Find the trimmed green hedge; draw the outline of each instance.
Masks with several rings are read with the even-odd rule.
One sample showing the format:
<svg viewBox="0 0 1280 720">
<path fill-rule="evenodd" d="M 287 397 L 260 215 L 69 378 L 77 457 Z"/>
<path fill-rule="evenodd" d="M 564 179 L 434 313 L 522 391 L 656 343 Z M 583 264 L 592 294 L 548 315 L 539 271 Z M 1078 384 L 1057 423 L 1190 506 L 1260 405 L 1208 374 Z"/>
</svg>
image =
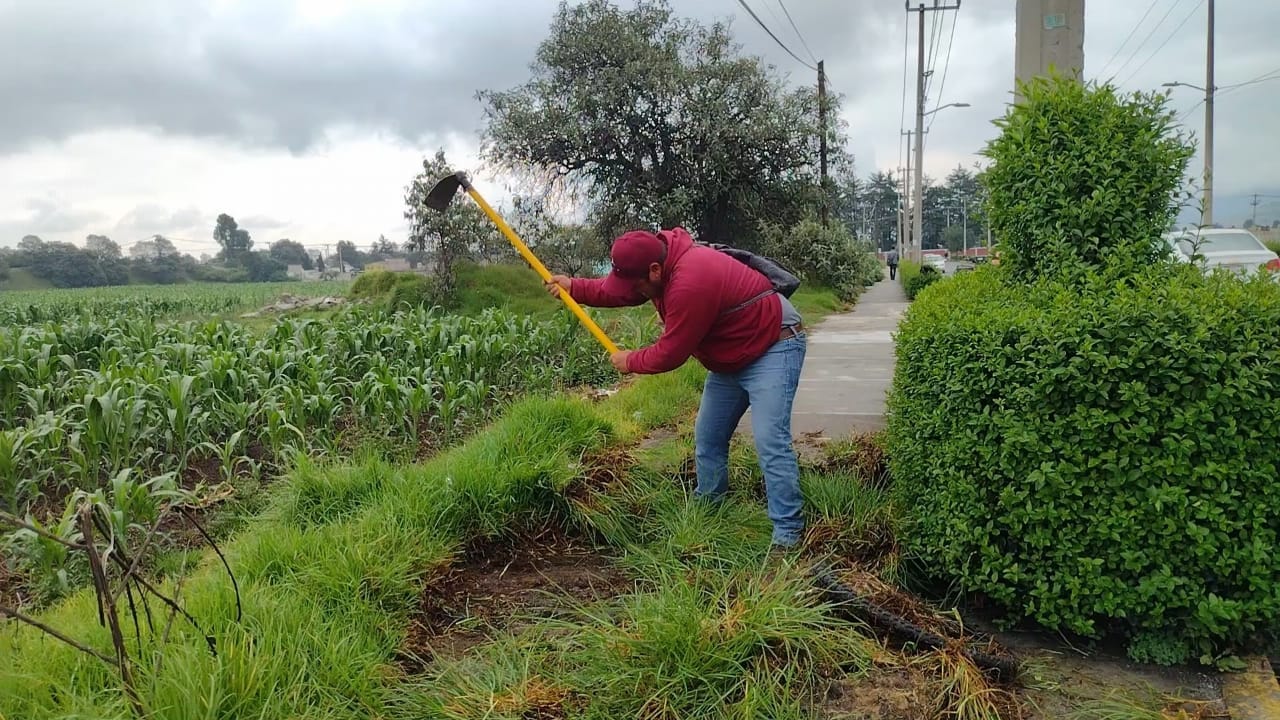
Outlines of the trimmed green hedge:
<svg viewBox="0 0 1280 720">
<path fill-rule="evenodd" d="M 932 265 L 916 263 L 908 260 L 901 260 L 899 267 L 899 274 L 904 291 L 909 300 L 914 300 L 919 293 L 926 287 L 942 279 L 942 275 Z"/>
<path fill-rule="evenodd" d="M 1120 284 L 1093 279 L 1071 286 L 1047 281 L 1028 286 L 1004 282 L 1004 268 L 985 268 L 958 276 L 912 303 L 899 330 L 896 375 L 889 402 L 889 447 L 897 499 L 910 515 L 901 538 L 927 568 L 1046 626 L 1091 636 L 1118 634 L 1131 638 L 1130 655 L 1142 661 L 1177 662 L 1248 644 L 1280 622 L 1280 556 L 1275 547 L 1280 516 L 1280 284 L 1265 279 L 1246 282 L 1222 275 L 1204 277 L 1193 269 L 1157 266 Z"/>
</svg>

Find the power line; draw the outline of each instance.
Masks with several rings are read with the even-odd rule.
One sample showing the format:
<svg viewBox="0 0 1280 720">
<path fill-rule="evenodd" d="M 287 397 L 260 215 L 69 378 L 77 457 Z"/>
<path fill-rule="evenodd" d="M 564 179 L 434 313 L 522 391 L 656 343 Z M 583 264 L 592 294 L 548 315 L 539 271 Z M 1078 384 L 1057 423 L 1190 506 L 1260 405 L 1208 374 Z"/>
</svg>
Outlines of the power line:
<svg viewBox="0 0 1280 720">
<path fill-rule="evenodd" d="M 902 95 L 900 118 L 900 132 L 899 167 L 903 167 L 903 149 L 905 142 L 905 113 L 907 94 L 907 80 L 909 49 L 909 31 L 910 23 L 904 20 L 904 47 Z M 909 147 L 907 152 L 910 152 Z"/>
<path fill-rule="evenodd" d="M 1121 85 L 1125 85 L 1137 75 L 1168 43 L 1177 33 L 1204 4 L 1205 0 L 1200 0 L 1197 4 L 1183 19 L 1147 59 L 1132 73 L 1131 73 Z"/>
<path fill-rule="evenodd" d="M 747 4 L 745 0 L 738 0 L 738 2 L 773 40 L 797 61 L 807 68 L 816 72 L 817 68 L 804 60 L 797 55 L 778 38 Z"/>
<path fill-rule="evenodd" d="M 930 40 L 928 64 L 928 70 L 926 75 L 925 96 L 928 97 L 932 88 L 932 85 L 942 30 L 941 29 L 945 23 L 945 17 L 939 19 L 937 15 L 930 15 Z"/>
<path fill-rule="evenodd" d="M 935 115 L 931 117 L 926 132 L 931 128 L 933 122 L 936 118 L 936 111 L 941 107 L 947 74 L 949 67 L 949 61 L 955 34 L 958 17 L 959 7 L 952 18 L 952 30 L 948 42 L 947 50 L 944 62 L 942 78 L 940 82 L 939 90 L 935 107 Z M 924 141 L 927 146 L 928 134 L 926 134 Z"/>
<path fill-rule="evenodd" d="M 1224 94 L 1245 87 L 1255 84 L 1275 80 L 1280 80 L 1280 68 L 1276 69 L 1248 81 L 1219 87 L 1220 94 Z"/>
<path fill-rule="evenodd" d="M 1135 47 L 1133 51 L 1126 60 L 1108 79 L 1113 79 L 1127 68 L 1136 57 L 1142 49 L 1169 16 L 1184 0 L 1175 0 L 1160 20 L 1155 23 L 1139 44 Z"/>
<path fill-rule="evenodd" d="M 1180 122 L 1187 117 L 1198 108 L 1204 104 L 1207 101 L 1203 98 L 1180 114 L 1177 118 L 1177 122 Z"/>
<path fill-rule="evenodd" d="M 1145 13 L 1134 26 L 1116 51 L 1104 65 L 1098 74 L 1099 77 L 1104 76 L 1108 67 L 1116 60 L 1140 27 L 1154 8 L 1159 4 L 1159 0 L 1152 0 Z"/>
<path fill-rule="evenodd" d="M 1280 68 L 1271 71 L 1247 81 L 1224 86 L 1218 86 L 1215 91 L 1215 96 L 1219 98 L 1222 96 L 1251 85 L 1274 80 L 1280 80 Z M 1203 98 L 1177 116 L 1177 120 L 1179 123 L 1207 101 Z"/>
<path fill-rule="evenodd" d="M 779 5 L 782 9 L 788 21 L 791 25 L 797 36 L 811 59 L 816 63 L 817 59 L 815 55 L 809 47 L 797 27 L 783 1 L 784 0 L 777 0 Z"/>
</svg>

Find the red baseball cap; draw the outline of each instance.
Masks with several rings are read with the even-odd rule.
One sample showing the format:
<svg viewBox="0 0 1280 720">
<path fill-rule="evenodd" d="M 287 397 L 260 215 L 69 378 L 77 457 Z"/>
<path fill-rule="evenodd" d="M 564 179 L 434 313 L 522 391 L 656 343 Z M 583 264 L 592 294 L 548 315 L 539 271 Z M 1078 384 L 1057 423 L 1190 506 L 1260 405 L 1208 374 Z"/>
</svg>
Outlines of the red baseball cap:
<svg viewBox="0 0 1280 720">
<path fill-rule="evenodd" d="M 628 295 L 632 293 L 635 281 L 647 279 L 650 265 L 654 263 L 662 263 L 665 259 L 667 249 L 665 243 L 657 234 L 642 230 L 634 230 L 623 234 L 615 239 L 611 247 L 612 270 L 606 277 L 603 287 L 605 292 L 615 295 Z"/>
</svg>

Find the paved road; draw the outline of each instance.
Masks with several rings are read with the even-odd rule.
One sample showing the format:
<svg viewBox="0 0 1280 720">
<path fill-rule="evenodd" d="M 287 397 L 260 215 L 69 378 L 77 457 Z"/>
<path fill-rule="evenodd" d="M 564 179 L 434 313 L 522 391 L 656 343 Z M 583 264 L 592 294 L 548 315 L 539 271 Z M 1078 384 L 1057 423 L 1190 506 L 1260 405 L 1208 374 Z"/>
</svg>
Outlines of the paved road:
<svg viewBox="0 0 1280 720">
<path fill-rule="evenodd" d="M 899 283 L 886 278 L 866 291 L 851 312 L 830 316 L 809 330 L 809 342 L 805 364 L 793 410 L 792 427 L 794 436 L 817 432 L 830 439 L 845 436 L 852 431 L 872 431 L 883 428 L 885 423 L 885 394 L 891 383 L 894 366 L 894 349 L 892 335 L 908 303 Z M 750 433 L 749 413 L 739 427 L 739 432 Z"/>
</svg>

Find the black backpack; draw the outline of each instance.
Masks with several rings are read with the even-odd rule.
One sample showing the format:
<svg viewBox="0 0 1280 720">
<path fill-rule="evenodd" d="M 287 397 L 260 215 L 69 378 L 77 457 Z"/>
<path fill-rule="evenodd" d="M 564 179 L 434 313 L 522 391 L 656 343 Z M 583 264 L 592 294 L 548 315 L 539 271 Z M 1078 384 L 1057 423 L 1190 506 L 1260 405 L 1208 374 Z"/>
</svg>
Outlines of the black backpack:
<svg viewBox="0 0 1280 720">
<path fill-rule="evenodd" d="M 764 256 L 758 255 L 750 251 L 721 244 L 714 243 L 696 242 L 696 244 L 711 248 L 730 256 L 754 269 L 764 275 L 772 284 L 774 291 L 788 298 L 797 290 L 801 283 L 801 279 L 794 273 L 775 260 Z"/>
</svg>

